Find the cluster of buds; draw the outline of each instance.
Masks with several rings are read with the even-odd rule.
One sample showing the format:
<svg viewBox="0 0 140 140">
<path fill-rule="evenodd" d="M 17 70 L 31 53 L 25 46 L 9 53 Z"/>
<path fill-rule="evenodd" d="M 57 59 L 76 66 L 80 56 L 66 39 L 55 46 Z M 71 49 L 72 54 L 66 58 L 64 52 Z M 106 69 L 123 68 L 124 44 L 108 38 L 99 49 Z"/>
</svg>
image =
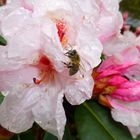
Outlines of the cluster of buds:
<svg viewBox="0 0 140 140">
<path fill-rule="evenodd" d="M 71 105 L 78 105 L 82 103 L 86 100 L 91 99 L 94 82 L 92 76 L 92 69 L 98 66 L 101 61 L 100 57 L 103 50 L 103 46 L 102 42 L 106 41 L 114 35 L 116 35 L 122 26 L 122 16 L 119 10 L 119 4 L 118 0 L 102 0 L 98 1 L 94 0 L 87 0 L 83 2 L 79 0 L 7 0 L 7 4 L 5 0 L 0 0 L 0 12 L 0 34 L 7 42 L 4 46 L 0 46 L 0 90 L 5 97 L 0 106 L 0 125 L 5 128 L 14 133 L 19 133 L 24 132 L 32 127 L 35 121 L 40 127 L 56 136 L 61 140 L 63 136 L 66 120 L 65 112 L 63 106 L 63 100 L 64 96 Z"/>
<path fill-rule="evenodd" d="M 111 110 L 112 117 L 117 121 L 128 127 L 129 130 L 133 137 L 134 138 L 136 138 L 140 133 L 140 124 L 139 120 L 140 114 L 140 80 L 140 38 L 139 34 L 140 34 L 139 30 L 140 28 L 138 27 L 135 32 L 131 32 L 130 26 L 128 26 L 126 21 L 128 17 L 128 13 L 124 13 L 124 22 L 122 30 L 123 30 L 123 34 L 118 34 L 110 39 L 111 40 L 104 44 L 104 49 L 103 54 L 105 55 L 104 59 L 100 65 L 95 69 L 94 70 L 92 75 L 95 80 L 95 84 L 93 92 L 93 99 L 97 99 L 99 103 L 105 106 L 110 108 Z"/>
<path fill-rule="evenodd" d="M 125 77 L 125 72 L 130 68 L 134 66 L 132 65 L 117 65 L 114 67 L 112 65 L 105 69 L 98 69 L 93 71 L 93 77 L 95 80 L 95 84 L 93 92 L 93 98 L 97 98 L 101 104 L 105 106 L 112 107 L 109 101 L 111 101 L 108 99 L 112 98 L 126 102 L 132 102 L 136 101 L 140 99 L 140 94 L 139 96 L 140 90 L 139 85 L 140 87 L 140 81 L 130 81 L 130 80 L 126 75 Z M 111 67 L 113 68 L 110 68 Z"/>
</svg>

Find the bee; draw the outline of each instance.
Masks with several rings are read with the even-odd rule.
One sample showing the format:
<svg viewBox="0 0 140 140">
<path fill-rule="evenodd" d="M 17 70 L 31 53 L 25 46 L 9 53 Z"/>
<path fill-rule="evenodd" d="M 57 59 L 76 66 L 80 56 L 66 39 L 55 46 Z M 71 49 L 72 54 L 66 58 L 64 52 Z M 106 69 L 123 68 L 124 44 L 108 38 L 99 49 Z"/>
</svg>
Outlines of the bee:
<svg viewBox="0 0 140 140">
<path fill-rule="evenodd" d="M 67 67 L 68 69 L 69 67 L 69 75 L 71 76 L 77 73 L 80 67 L 80 57 L 76 50 L 74 49 L 75 50 L 70 50 L 66 53 L 65 54 L 66 56 L 70 58 L 70 62 L 66 63 L 64 63 Z"/>
</svg>

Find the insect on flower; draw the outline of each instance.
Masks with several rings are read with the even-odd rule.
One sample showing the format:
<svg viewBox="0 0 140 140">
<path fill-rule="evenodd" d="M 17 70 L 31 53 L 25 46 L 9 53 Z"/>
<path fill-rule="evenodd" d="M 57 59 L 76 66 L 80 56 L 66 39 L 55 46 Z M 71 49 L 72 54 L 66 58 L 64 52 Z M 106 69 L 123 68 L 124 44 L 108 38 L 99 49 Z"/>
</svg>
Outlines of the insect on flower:
<svg viewBox="0 0 140 140">
<path fill-rule="evenodd" d="M 64 54 L 70 58 L 70 62 L 66 63 L 64 61 L 64 63 L 67 67 L 68 69 L 69 67 L 69 75 L 71 75 L 71 76 L 77 73 L 79 69 L 80 65 L 80 57 L 76 50 L 74 50 L 76 49 L 70 50 Z"/>
</svg>

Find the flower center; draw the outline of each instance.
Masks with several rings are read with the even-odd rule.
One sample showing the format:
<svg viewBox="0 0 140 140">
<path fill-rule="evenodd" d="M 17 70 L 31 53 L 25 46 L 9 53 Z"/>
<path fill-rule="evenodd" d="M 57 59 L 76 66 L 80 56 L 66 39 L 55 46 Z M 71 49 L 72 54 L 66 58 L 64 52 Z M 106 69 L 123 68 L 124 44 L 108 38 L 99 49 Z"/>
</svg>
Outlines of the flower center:
<svg viewBox="0 0 140 140">
<path fill-rule="evenodd" d="M 46 56 L 42 56 L 39 61 L 38 65 L 37 66 L 40 70 L 40 76 L 41 78 L 40 79 L 34 78 L 33 77 L 33 82 L 38 85 L 42 83 L 42 82 L 45 83 L 46 82 L 47 83 L 49 81 L 54 79 L 54 77 L 55 71 L 53 66 L 51 62 Z"/>
</svg>

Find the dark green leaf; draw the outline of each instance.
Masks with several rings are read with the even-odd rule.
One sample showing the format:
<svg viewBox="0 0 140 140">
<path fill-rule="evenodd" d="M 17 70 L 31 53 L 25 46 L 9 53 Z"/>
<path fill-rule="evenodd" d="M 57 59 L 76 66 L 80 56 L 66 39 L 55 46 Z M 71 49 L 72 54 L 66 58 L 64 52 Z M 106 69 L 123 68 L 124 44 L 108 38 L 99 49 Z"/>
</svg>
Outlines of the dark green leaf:
<svg viewBox="0 0 140 140">
<path fill-rule="evenodd" d="M 100 58 L 101 58 L 102 61 L 105 60 L 105 55 L 103 53 Z"/>
<path fill-rule="evenodd" d="M 133 140 L 127 128 L 120 124 L 120 123 L 113 121 L 110 114 L 110 110 L 107 109 L 101 106 L 97 103 L 94 101 L 90 102 L 88 102 L 83 105 L 79 106 L 76 111 L 75 118 L 77 127 L 81 140 Z M 138 138 L 134 140 L 140 140 L 140 137 L 138 137 Z"/>
<path fill-rule="evenodd" d="M 56 137 L 53 135 L 47 132 L 46 133 L 43 140 L 58 140 L 57 137 Z"/>
<path fill-rule="evenodd" d="M 67 125 L 65 131 L 63 138 L 63 140 L 73 140 L 75 139 L 71 136 L 70 131 Z M 46 133 L 43 140 L 58 140 L 57 137 L 56 137 L 51 134 L 46 132 Z"/>
<path fill-rule="evenodd" d="M 36 137 L 35 133 L 30 130 L 26 132 L 19 135 L 15 135 L 12 139 L 9 140 L 19 140 L 18 137 L 20 137 L 20 140 L 35 140 L 35 135 Z"/>
<path fill-rule="evenodd" d="M 63 140 L 73 140 L 69 130 L 67 126 L 65 129 L 64 137 L 63 135 Z"/>
<path fill-rule="evenodd" d="M 3 46 L 7 45 L 7 41 L 0 35 L 0 45 L 4 45 Z"/>
</svg>

